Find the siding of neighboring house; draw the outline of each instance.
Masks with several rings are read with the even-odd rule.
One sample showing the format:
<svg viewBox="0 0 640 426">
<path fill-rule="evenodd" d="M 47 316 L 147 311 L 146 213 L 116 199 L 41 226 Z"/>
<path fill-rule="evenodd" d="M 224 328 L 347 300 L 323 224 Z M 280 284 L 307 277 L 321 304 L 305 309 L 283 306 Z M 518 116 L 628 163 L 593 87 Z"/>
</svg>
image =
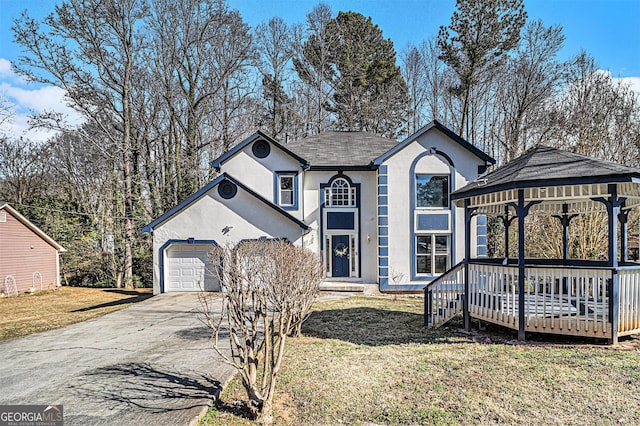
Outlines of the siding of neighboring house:
<svg viewBox="0 0 640 426">
<path fill-rule="evenodd" d="M 0 222 L 0 289 L 4 289 L 5 278 L 10 275 L 15 279 L 18 292 L 22 293 L 29 290 L 33 285 L 34 272 L 40 272 L 42 279 L 42 289 L 53 288 L 58 285 L 58 251 L 6 210 L 0 210 L 6 214 L 6 222 Z M 36 290 L 41 290 L 39 280 L 35 284 Z"/>
</svg>

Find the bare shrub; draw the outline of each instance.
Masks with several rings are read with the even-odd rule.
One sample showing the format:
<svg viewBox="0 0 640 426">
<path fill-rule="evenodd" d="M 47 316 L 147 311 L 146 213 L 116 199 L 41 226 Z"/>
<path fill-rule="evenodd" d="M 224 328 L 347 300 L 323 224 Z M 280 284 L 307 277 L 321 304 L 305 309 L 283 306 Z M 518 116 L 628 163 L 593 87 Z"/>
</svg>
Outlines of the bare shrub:
<svg viewBox="0 0 640 426">
<path fill-rule="evenodd" d="M 281 240 L 240 241 L 237 245 L 228 245 L 214 249 L 212 255 L 223 298 L 221 315 L 214 314 L 209 297 L 203 292 L 200 296 L 203 318 L 206 325 L 214 331 L 214 348 L 221 357 L 240 372 L 243 386 L 247 392 L 249 408 L 261 424 L 272 424 L 272 404 L 278 372 L 284 356 L 287 335 L 299 335 L 301 327 L 318 292 L 318 287 L 323 275 L 322 265 L 318 256 L 314 253 Z M 232 356 L 225 355 L 225 343 L 220 338 L 227 334 Z"/>
</svg>

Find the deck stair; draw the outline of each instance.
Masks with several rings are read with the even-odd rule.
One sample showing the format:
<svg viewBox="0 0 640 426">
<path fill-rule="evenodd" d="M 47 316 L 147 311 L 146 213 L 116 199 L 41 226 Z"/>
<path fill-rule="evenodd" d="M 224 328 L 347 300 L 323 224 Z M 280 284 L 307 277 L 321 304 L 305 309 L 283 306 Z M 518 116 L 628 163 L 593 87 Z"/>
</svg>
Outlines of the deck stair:
<svg viewBox="0 0 640 426">
<path fill-rule="evenodd" d="M 443 325 L 463 310 L 464 293 L 464 263 L 461 262 L 450 269 L 435 280 L 425 287 L 424 292 L 425 301 L 424 324 L 431 328 L 437 328 Z"/>
</svg>

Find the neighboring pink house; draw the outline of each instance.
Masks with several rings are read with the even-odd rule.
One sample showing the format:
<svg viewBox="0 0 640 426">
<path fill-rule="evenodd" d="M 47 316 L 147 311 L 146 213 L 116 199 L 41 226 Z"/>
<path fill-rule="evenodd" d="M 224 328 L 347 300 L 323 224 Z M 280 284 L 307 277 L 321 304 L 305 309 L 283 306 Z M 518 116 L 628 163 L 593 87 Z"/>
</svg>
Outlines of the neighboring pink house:
<svg viewBox="0 0 640 426">
<path fill-rule="evenodd" d="M 0 290 L 7 294 L 27 292 L 31 289 L 42 290 L 56 287 L 60 285 L 59 253 L 66 251 L 65 249 L 9 205 L 5 203 L 0 203 Z"/>
</svg>

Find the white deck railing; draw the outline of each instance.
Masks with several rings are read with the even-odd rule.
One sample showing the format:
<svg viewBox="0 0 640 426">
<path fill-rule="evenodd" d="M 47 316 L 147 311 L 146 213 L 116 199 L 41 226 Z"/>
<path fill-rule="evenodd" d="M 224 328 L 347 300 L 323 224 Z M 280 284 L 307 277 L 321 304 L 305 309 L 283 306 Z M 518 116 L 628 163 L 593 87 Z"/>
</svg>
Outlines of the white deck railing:
<svg viewBox="0 0 640 426">
<path fill-rule="evenodd" d="M 607 269 L 591 269 L 556 267 L 526 267 L 525 272 L 525 291 L 524 295 L 525 331 L 607 338 L 611 336 L 611 328 L 609 318 L 608 281 L 611 277 L 611 271 Z M 469 312 L 472 317 L 518 330 L 519 317 L 518 268 L 513 266 L 469 264 Z"/>
<path fill-rule="evenodd" d="M 436 328 L 442 325 L 458 313 L 462 312 L 463 306 L 464 284 L 464 264 L 459 263 L 432 282 L 425 289 L 425 325 Z"/>
<path fill-rule="evenodd" d="M 634 334 L 640 332 L 640 270 L 636 269 L 625 269 L 619 271 L 619 335 L 625 335 Z"/>
</svg>

